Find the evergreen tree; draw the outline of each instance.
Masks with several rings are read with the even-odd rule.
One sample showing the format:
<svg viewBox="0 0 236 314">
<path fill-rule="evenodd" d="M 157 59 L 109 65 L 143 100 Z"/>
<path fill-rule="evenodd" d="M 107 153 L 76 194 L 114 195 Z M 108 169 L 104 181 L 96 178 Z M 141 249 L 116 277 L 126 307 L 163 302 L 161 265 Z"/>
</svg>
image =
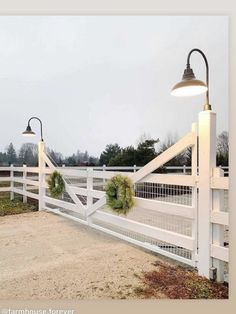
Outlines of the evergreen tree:
<svg viewBox="0 0 236 314">
<path fill-rule="evenodd" d="M 98 165 L 99 161 L 99 159 L 97 157 L 91 156 L 89 158 L 89 166 L 94 166 Z"/>
<path fill-rule="evenodd" d="M 9 165 L 8 164 L 8 160 L 7 155 L 4 151 L 4 153 L 0 152 L 0 165 L 3 166 Z"/>
<path fill-rule="evenodd" d="M 143 141 L 139 143 L 137 148 L 136 150 L 133 146 L 129 146 L 120 150 L 120 152 L 110 158 L 107 164 L 109 166 L 131 166 L 135 165 L 139 166 L 143 166 L 156 157 L 156 152 L 154 146 L 159 140 L 149 139 Z"/>
<path fill-rule="evenodd" d="M 17 159 L 17 155 L 14 147 L 12 143 L 11 142 L 7 148 L 6 157 L 7 155 L 7 160 L 9 164 L 13 164 L 16 163 Z"/>
<path fill-rule="evenodd" d="M 101 166 L 102 165 L 108 165 L 110 160 L 110 159 L 115 158 L 120 152 L 121 154 L 121 149 L 119 145 L 117 144 L 108 144 L 103 152 L 101 153 L 99 162 Z"/>
<path fill-rule="evenodd" d="M 156 153 L 154 145 L 159 142 L 159 139 L 156 140 L 152 139 L 148 139 L 138 144 L 136 155 L 136 165 L 139 166 L 143 166 L 149 162 L 156 157 L 157 153 Z"/>
<path fill-rule="evenodd" d="M 117 155 L 111 158 L 108 163 L 108 166 L 133 166 L 135 163 L 136 165 L 136 151 L 134 147 L 132 146 L 128 146 L 120 151 Z"/>
<path fill-rule="evenodd" d="M 65 159 L 65 164 L 68 166 L 78 166 L 77 161 L 76 155 L 74 154 L 73 154 Z"/>
</svg>

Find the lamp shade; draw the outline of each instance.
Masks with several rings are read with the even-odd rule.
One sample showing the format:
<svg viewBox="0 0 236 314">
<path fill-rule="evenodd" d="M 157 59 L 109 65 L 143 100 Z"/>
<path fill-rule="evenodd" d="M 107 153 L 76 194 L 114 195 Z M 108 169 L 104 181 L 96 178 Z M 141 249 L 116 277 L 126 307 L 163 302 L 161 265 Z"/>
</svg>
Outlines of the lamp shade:
<svg viewBox="0 0 236 314">
<path fill-rule="evenodd" d="M 195 76 L 191 68 L 186 68 L 183 75 L 182 79 L 183 80 L 178 83 L 172 88 L 171 95 L 176 96 L 193 96 L 201 94 L 206 92 L 208 89 L 207 85 L 202 81 L 195 78 Z"/>
<path fill-rule="evenodd" d="M 22 134 L 25 136 L 35 136 L 35 132 L 33 132 L 29 124 L 26 129 Z"/>
</svg>

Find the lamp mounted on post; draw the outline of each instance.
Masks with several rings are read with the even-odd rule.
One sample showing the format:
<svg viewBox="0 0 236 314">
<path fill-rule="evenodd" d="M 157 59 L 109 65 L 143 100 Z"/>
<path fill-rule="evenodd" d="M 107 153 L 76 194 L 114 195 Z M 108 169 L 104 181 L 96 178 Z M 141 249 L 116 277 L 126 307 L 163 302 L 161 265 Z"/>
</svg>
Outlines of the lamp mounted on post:
<svg viewBox="0 0 236 314">
<path fill-rule="evenodd" d="M 43 141 L 43 136 L 42 125 L 42 121 L 37 117 L 32 117 L 28 120 L 28 124 L 25 131 L 21 133 L 25 136 L 34 136 L 36 135 L 35 132 L 32 131 L 30 124 L 31 120 L 35 119 L 39 121 L 40 122 L 41 138 L 42 143 Z"/>
<path fill-rule="evenodd" d="M 207 59 L 205 55 L 200 49 L 194 48 L 188 53 L 187 60 L 187 64 L 181 82 L 177 83 L 172 89 L 171 94 L 175 96 L 192 96 L 206 93 L 206 102 L 202 111 L 198 115 L 198 130 L 195 135 L 197 135 L 197 139 L 195 143 L 192 147 L 196 151 L 195 158 L 197 157 L 198 163 L 198 170 L 195 174 L 198 179 L 198 192 L 195 205 L 198 217 L 197 222 L 197 228 L 194 236 L 198 244 L 196 251 L 198 256 L 197 264 L 198 270 L 198 274 L 210 278 L 216 276 L 218 281 L 222 281 L 224 276 L 224 262 L 216 258 L 212 257 L 211 248 L 212 243 L 216 243 L 220 246 L 223 246 L 224 242 L 224 228 L 218 224 L 212 224 L 211 218 L 211 214 L 214 209 L 214 199 L 212 196 L 212 177 L 216 167 L 216 113 L 213 112 L 209 101 L 209 68 Z M 196 78 L 190 65 L 190 58 L 193 52 L 197 52 L 200 53 L 204 60 L 206 68 L 206 81 L 204 82 L 197 79 Z M 215 269 L 218 272 L 215 274 Z"/>
<path fill-rule="evenodd" d="M 34 119 L 39 121 L 40 125 L 41 138 L 39 143 L 38 144 L 38 175 L 39 189 L 38 196 L 39 194 L 39 199 L 38 206 L 39 210 L 43 210 L 45 207 L 45 203 L 44 199 L 45 193 L 45 186 L 44 188 L 45 180 L 45 168 L 46 166 L 44 158 L 45 152 L 45 143 L 43 139 L 43 132 L 42 121 L 37 117 L 32 117 L 28 120 L 28 124 L 25 131 L 21 133 L 23 134 L 21 135 L 28 136 L 34 136 L 36 135 L 34 131 L 33 132 L 30 125 L 30 121 Z"/>
<path fill-rule="evenodd" d="M 204 106 L 204 111 L 207 110 L 211 110 L 211 106 L 209 102 L 209 68 L 207 59 L 205 55 L 200 49 L 194 48 L 189 53 L 187 57 L 187 63 L 186 68 L 182 77 L 182 80 L 178 83 L 172 88 L 171 95 L 176 96 L 193 96 L 198 95 L 204 93 L 206 93 L 206 102 Z M 205 62 L 206 68 L 206 82 L 196 79 L 196 78 L 192 69 L 190 66 L 190 58 L 193 52 L 197 52 L 200 53 L 203 58 Z"/>
</svg>

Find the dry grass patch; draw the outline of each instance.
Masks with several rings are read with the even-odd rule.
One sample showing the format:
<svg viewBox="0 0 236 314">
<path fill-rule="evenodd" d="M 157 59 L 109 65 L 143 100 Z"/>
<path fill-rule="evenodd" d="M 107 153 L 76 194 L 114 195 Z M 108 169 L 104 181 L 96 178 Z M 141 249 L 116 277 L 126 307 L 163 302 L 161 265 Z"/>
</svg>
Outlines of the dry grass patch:
<svg viewBox="0 0 236 314">
<path fill-rule="evenodd" d="M 138 287 L 135 289 L 135 293 L 140 296 L 147 298 L 153 298 L 158 297 L 161 292 L 168 298 L 173 299 L 228 299 L 228 285 L 224 283 L 220 283 L 214 282 L 203 277 L 199 276 L 195 270 L 191 270 L 180 266 L 173 266 L 157 262 L 153 265 L 158 266 L 158 270 L 148 272 L 144 273 L 141 279 L 145 287 Z"/>
<path fill-rule="evenodd" d="M 24 213 L 31 212 L 36 210 L 36 208 L 35 204 L 32 204 L 24 203 L 20 200 L 12 200 L 12 201 L 6 198 L 2 198 L 4 199 L 0 199 L 0 216 L 11 215 Z"/>
</svg>

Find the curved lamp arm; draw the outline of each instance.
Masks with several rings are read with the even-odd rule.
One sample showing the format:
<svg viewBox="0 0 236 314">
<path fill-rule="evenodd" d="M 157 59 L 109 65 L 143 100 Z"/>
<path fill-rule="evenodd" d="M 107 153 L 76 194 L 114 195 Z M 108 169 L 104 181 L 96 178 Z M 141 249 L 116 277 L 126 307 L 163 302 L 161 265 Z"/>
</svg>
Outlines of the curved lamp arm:
<svg viewBox="0 0 236 314">
<path fill-rule="evenodd" d="M 38 120 L 40 123 L 41 137 L 41 141 L 43 141 L 43 136 L 42 125 L 42 121 L 37 117 L 31 117 L 28 121 L 28 126 L 30 126 L 30 121 L 34 119 Z"/>
<path fill-rule="evenodd" d="M 207 59 L 205 55 L 200 49 L 196 48 L 193 48 L 189 53 L 187 59 L 187 66 L 188 70 L 190 67 L 190 59 L 191 55 L 193 52 L 197 52 L 200 53 L 203 58 L 205 62 L 206 68 L 206 83 L 208 90 L 207 88 L 206 95 L 206 103 L 204 107 L 204 110 L 211 110 L 211 105 L 209 103 L 209 67 Z"/>
</svg>

